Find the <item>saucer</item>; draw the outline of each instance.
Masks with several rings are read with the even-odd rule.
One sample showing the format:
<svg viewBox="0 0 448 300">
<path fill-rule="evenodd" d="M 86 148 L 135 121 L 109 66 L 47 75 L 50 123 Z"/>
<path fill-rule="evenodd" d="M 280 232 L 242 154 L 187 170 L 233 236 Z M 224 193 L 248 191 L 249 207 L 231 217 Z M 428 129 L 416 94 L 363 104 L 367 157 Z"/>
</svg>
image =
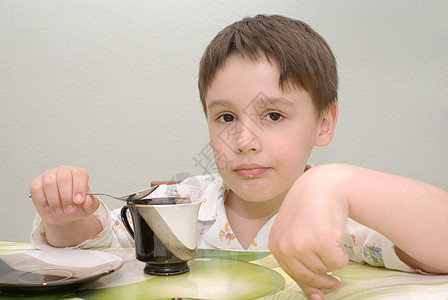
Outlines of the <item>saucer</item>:
<svg viewBox="0 0 448 300">
<path fill-rule="evenodd" d="M 75 291 L 96 280 L 121 268 L 123 262 L 121 258 L 113 254 L 105 252 L 89 250 L 55 249 L 49 250 L 32 250 L 4 256 L 0 256 L 0 295 L 44 295 L 66 293 Z"/>
</svg>

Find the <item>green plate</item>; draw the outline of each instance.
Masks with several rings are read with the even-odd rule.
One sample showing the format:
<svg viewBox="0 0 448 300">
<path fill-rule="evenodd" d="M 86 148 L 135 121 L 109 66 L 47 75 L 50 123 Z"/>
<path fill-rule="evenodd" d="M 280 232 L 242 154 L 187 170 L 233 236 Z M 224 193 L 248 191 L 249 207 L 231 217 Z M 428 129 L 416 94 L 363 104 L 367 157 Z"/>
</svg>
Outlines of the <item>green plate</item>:
<svg viewBox="0 0 448 300">
<path fill-rule="evenodd" d="M 182 298 L 205 299 L 255 299 L 275 293 L 283 287 L 285 282 L 283 277 L 278 273 L 268 268 L 243 261 L 220 257 L 197 257 L 189 262 L 190 272 L 185 274 L 173 276 L 161 277 L 155 277 L 142 282 L 121 286 L 81 292 L 76 294 L 83 299 L 162 299 Z"/>
<path fill-rule="evenodd" d="M 196 258 L 228 258 L 245 261 L 250 262 L 248 261 L 253 261 L 261 259 L 270 255 L 271 253 L 268 251 L 232 251 L 228 250 L 210 249 L 198 249 L 196 254 Z"/>
</svg>

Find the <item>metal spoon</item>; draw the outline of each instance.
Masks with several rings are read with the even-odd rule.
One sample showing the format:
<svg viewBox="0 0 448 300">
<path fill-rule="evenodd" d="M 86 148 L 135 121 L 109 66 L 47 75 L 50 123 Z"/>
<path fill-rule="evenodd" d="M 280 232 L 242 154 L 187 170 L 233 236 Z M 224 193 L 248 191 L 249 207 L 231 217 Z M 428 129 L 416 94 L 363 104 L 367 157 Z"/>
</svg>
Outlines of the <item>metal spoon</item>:
<svg viewBox="0 0 448 300">
<path fill-rule="evenodd" d="M 87 193 L 87 195 L 93 195 L 97 196 L 98 195 L 107 196 L 113 198 L 117 200 L 123 201 L 125 202 L 133 200 L 133 201 L 142 199 L 150 194 L 154 191 L 160 186 L 156 185 L 152 187 L 144 190 L 139 191 L 135 193 L 119 197 L 104 193 Z M 32 198 L 30 194 L 28 198 Z"/>
<path fill-rule="evenodd" d="M 129 201 L 133 201 L 142 199 L 150 194 L 154 191 L 160 186 L 158 185 L 157 185 L 150 188 L 143 190 L 139 191 L 135 193 L 119 197 L 104 193 L 87 193 L 87 195 L 98 195 L 107 196 L 115 199 L 118 200 L 126 202 Z"/>
</svg>

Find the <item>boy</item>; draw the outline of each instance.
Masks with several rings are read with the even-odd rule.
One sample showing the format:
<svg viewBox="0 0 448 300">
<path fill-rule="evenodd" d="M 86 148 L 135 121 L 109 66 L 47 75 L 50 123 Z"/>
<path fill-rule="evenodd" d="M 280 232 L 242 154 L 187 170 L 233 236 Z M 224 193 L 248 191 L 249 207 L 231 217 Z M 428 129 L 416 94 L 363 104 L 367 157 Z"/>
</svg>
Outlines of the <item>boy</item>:
<svg viewBox="0 0 448 300">
<path fill-rule="evenodd" d="M 270 247 L 284 269 L 291 274 L 309 297 L 323 298 L 320 288 L 339 288 L 339 281 L 325 273 L 347 264 L 348 252 L 351 259 L 408 271 L 412 270 L 406 263 L 413 262 L 405 253 L 413 254 L 420 261 L 429 262 L 427 254 L 414 252 L 412 228 L 404 228 L 393 220 L 398 219 L 408 224 L 415 220 L 411 215 L 400 215 L 398 211 L 389 212 L 388 207 L 395 208 L 399 203 L 384 203 L 388 228 L 380 225 L 384 220 L 372 218 L 370 207 L 364 205 L 353 211 L 354 203 L 342 196 L 336 201 L 330 201 L 334 193 L 329 189 L 335 185 L 325 183 L 339 177 L 318 176 L 325 168 L 344 169 L 341 165 L 316 167 L 308 171 L 307 161 L 313 146 L 326 146 L 332 139 L 338 114 L 336 62 L 327 42 L 303 22 L 279 16 L 257 16 L 253 18 L 246 18 L 227 27 L 217 35 L 207 48 L 201 60 L 199 74 L 199 92 L 208 124 L 210 139 L 219 173 L 191 178 L 176 186 L 163 186 L 154 193 L 160 195 L 173 193 L 193 196 L 203 202 L 198 217 L 200 233 L 198 248 L 267 250 L 269 233 Z M 85 195 L 89 192 L 87 172 L 80 168 L 63 166 L 45 172 L 33 180 L 30 189 L 34 204 L 41 218 L 37 218 L 32 236 L 33 243 L 41 248 L 50 245 L 58 247 L 75 246 L 80 247 L 117 245 L 126 246 L 132 245 L 132 240 L 120 231 L 120 222 L 97 198 Z M 440 215 L 443 211 L 447 212 L 446 202 L 439 201 L 441 208 L 428 203 L 422 210 L 428 216 L 436 208 L 439 215 L 430 226 L 448 225 Z M 394 251 L 394 244 L 380 234 L 347 218 L 353 214 L 356 220 L 397 239 L 402 250 Z M 327 174 L 339 173 L 335 169 Z M 315 235 L 306 234 L 307 230 Z"/>
</svg>

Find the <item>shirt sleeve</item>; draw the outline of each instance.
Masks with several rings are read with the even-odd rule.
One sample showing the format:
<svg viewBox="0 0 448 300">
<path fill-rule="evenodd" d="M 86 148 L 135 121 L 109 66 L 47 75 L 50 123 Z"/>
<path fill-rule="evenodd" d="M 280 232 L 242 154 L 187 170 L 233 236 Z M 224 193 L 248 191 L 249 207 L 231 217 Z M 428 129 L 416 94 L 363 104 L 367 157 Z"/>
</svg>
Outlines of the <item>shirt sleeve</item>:
<svg viewBox="0 0 448 300">
<path fill-rule="evenodd" d="M 349 254 L 350 260 L 357 262 L 364 263 L 374 266 L 379 266 L 391 269 L 409 272 L 416 272 L 413 268 L 401 261 L 395 252 L 394 245 L 389 239 L 377 232 L 349 218 L 346 225 L 346 232 L 341 242 L 341 245 L 345 251 Z"/>
<path fill-rule="evenodd" d="M 66 248 L 82 248 L 107 247 L 134 247 L 134 242 L 132 238 L 127 232 L 122 223 L 120 213 L 121 209 L 117 209 L 111 212 L 101 200 L 98 209 L 93 214 L 101 223 L 103 230 L 95 236 L 75 246 Z M 33 227 L 30 238 L 31 244 L 38 249 L 47 249 L 54 248 L 48 244 L 45 234 L 45 230 L 43 226 L 41 217 L 37 214 L 34 220 Z"/>
</svg>

